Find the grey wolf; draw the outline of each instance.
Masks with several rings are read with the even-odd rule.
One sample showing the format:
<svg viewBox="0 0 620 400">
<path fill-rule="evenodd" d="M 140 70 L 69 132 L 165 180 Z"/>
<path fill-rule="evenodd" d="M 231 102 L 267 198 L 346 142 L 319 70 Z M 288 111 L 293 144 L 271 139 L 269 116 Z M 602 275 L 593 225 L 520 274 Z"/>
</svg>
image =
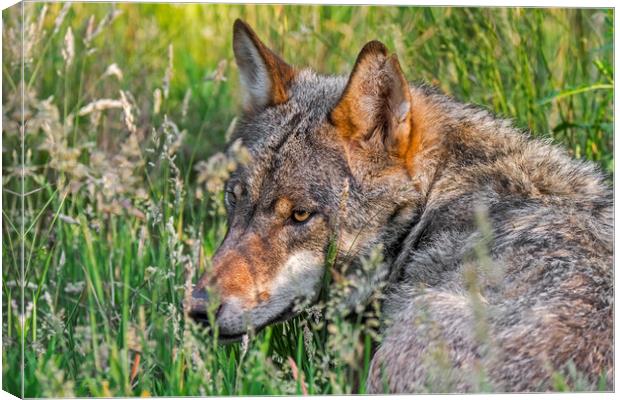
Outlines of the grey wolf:
<svg viewBox="0 0 620 400">
<path fill-rule="evenodd" d="M 613 385 L 612 191 L 594 164 L 572 159 L 563 149 L 532 137 L 478 106 L 460 103 L 429 86 L 408 84 L 397 57 L 376 40 L 364 45 L 349 77 L 322 75 L 306 68 L 293 68 L 267 47 L 247 24 L 239 20 L 234 23 L 234 52 L 244 93 L 243 110 L 231 140 L 243 142 L 253 161 L 236 169 L 226 184 L 228 231 L 213 259 L 213 269 L 200 279 L 193 292 L 191 316 L 206 323 L 207 288 L 213 288 L 219 300 L 215 321 L 223 339 L 237 339 L 250 328 L 256 330 L 294 315 L 297 301 L 315 301 L 325 270 L 326 254 L 330 241 L 337 237 L 340 262 L 347 263 L 347 277 L 363 282 L 343 301 L 350 306 L 366 301 L 373 286 L 384 285 L 383 317 L 386 321 L 383 340 L 373 357 L 368 383 L 369 393 L 425 391 L 430 376 L 453 391 L 478 391 L 474 370 L 486 370 L 485 379 L 495 391 L 550 391 L 555 371 L 564 371 L 571 364 L 593 383 L 602 375 Z M 358 274 L 362 259 L 379 246 L 384 261 L 370 273 Z M 445 353 L 446 371 L 433 375 L 427 359 L 440 349 Z M 479 324 L 484 324 L 488 339 L 481 341 Z"/>
</svg>

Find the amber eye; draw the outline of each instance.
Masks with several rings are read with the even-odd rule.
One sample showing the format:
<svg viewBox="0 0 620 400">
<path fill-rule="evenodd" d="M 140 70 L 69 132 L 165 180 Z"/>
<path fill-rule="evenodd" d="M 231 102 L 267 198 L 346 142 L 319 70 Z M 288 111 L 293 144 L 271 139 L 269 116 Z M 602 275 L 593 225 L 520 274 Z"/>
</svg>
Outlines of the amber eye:
<svg viewBox="0 0 620 400">
<path fill-rule="evenodd" d="M 293 212 L 292 217 L 294 221 L 299 223 L 304 222 L 310 217 L 311 213 L 307 211 L 303 210 L 298 210 Z"/>
</svg>

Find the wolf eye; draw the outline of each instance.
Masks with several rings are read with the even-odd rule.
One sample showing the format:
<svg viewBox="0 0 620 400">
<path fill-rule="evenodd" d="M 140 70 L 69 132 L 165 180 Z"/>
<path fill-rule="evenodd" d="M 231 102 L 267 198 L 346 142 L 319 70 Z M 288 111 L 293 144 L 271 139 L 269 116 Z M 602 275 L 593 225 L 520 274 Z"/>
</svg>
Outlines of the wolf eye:
<svg viewBox="0 0 620 400">
<path fill-rule="evenodd" d="M 234 207 L 236 204 L 237 200 L 235 192 L 231 190 L 227 190 L 226 192 L 225 190 L 225 203 L 230 207 Z"/>
<path fill-rule="evenodd" d="M 232 208 L 236 205 L 237 201 L 237 199 L 241 197 L 243 193 L 243 189 L 241 185 L 238 183 L 227 189 L 226 188 L 225 195 L 225 199 L 224 199 L 227 206 Z"/>
<path fill-rule="evenodd" d="M 312 214 L 308 211 L 304 210 L 297 210 L 293 212 L 292 217 L 292 218 L 295 222 L 300 223 L 307 221 L 311 215 Z"/>
</svg>

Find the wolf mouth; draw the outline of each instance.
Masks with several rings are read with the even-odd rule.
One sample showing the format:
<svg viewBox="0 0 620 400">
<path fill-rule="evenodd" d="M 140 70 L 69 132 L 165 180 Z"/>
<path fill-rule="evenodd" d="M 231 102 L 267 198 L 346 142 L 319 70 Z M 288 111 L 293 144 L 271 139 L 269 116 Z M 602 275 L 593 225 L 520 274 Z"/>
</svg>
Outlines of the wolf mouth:
<svg viewBox="0 0 620 400">
<path fill-rule="evenodd" d="M 296 315 L 297 313 L 294 312 L 295 302 L 294 302 L 274 317 L 267 321 L 253 328 L 255 333 L 258 333 L 267 326 L 273 324 L 286 321 Z M 224 344 L 233 343 L 241 340 L 248 332 L 244 330 L 244 332 L 235 333 L 231 334 L 218 334 L 218 340 Z M 206 316 L 197 318 L 198 317 L 194 316 L 194 320 L 200 324 L 204 326 L 210 326 L 210 322 Z"/>
</svg>

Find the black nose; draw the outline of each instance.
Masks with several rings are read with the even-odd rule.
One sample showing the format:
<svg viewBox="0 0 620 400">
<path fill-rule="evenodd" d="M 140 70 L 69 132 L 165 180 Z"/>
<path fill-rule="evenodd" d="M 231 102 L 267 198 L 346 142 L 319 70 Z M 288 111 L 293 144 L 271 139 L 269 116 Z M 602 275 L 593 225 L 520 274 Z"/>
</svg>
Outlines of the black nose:
<svg viewBox="0 0 620 400">
<path fill-rule="evenodd" d="M 201 289 L 194 289 L 192 293 L 190 308 L 188 313 L 189 317 L 202 324 L 206 326 L 210 325 L 208 312 L 209 302 L 209 295 L 205 289 L 199 288 Z M 220 304 L 215 311 L 214 316 L 216 320 L 221 309 L 222 305 Z"/>
<path fill-rule="evenodd" d="M 203 288 L 195 288 L 192 292 L 192 301 L 207 303 L 209 297 L 207 291 Z"/>
<path fill-rule="evenodd" d="M 201 288 L 199 289 L 193 289 L 191 299 L 188 315 L 197 322 L 207 325 L 209 325 L 208 312 L 207 314 L 208 300 L 208 296 L 207 291 Z"/>
</svg>

